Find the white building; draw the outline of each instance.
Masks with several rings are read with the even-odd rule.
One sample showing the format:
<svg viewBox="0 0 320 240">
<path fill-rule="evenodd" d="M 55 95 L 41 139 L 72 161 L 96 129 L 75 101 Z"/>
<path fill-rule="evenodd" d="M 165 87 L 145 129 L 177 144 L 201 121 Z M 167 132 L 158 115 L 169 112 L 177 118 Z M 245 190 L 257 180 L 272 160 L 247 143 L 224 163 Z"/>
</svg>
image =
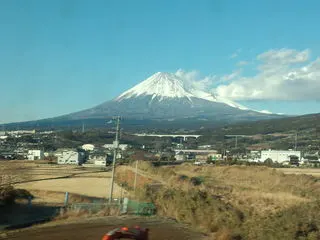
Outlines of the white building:
<svg viewBox="0 0 320 240">
<path fill-rule="evenodd" d="M 176 161 L 183 161 L 187 158 L 186 157 L 183 152 L 182 153 L 181 151 L 177 153 L 176 151 L 175 157 Z"/>
<path fill-rule="evenodd" d="M 93 151 L 95 148 L 96 147 L 92 144 L 84 144 L 84 146 L 83 144 L 81 148 L 86 151 Z"/>
<path fill-rule="evenodd" d="M 174 150 L 176 154 L 180 152 L 184 153 L 188 153 L 203 154 L 217 154 L 217 150 L 211 150 L 195 149 L 176 149 Z"/>
<path fill-rule="evenodd" d="M 274 162 L 282 163 L 283 162 L 290 161 L 290 156 L 294 156 L 298 157 L 299 161 L 301 158 L 301 153 L 300 151 L 286 150 L 270 150 L 272 149 L 265 151 L 261 151 L 261 160 L 263 163 L 266 159 L 270 158 Z"/>
<path fill-rule="evenodd" d="M 128 148 L 128 144 L 119 144 L 119 149 L 123 151 L 124 151 Z M 114 144 L 107 144 L 103 145 L 104 148 L 109 149 L 114 149 Z"/>
<path fill-rule="evenodd" d="M 260 151 L 252 150 L 251 149 L 249 156 L 247 157 L 248 159 L 248 161 L 253 162 L 257 162 L 261 161 L 261 155 Z"/>
<path fill-rule="evenodd" d="M 98 166 L 106 166 L 106 157 L 95 157 L 94 160 L 94 164 Z"/>
<path fill-rule="evenodd" d="M 57 155 L 58 159 L 57 163 L 60 164 L 73 164 L 77 165 L 81 163 L 81 157 L 79 153 L 75 151 L 71 150 L 65 150 L 58 154 Z"/>
<path fill-rule="evenodd" d="M 17 130 L 15 131 L 8 131 L 7 133 L 10 135 L 14 135 L 29 134 L 35 134 L 36 132 L 36 130 Z"/>
<path fill-rule="evenodd" d="M 203 150 L 209 149 L 213 146 L 211 145 L 201 145 L 197 147 L 199 148 L 197 149 L 205 149 Z"/>
<path fill-rule="evenodd" d="M 44 152 L 41 150 L 28 150 L 28 152 L 27 156 L 28 160 L 42 160 L 44 157 Z"/>
<path fill-rule="evenodd" d="M 0 140 L 5 140 L 9 137 L 7 136 L 1 136 L 0 134 Z"/>
<path fill-rule="evenodd" d="M 0 131 L 0 140 L 5 140 L 9 137 L 7 136 L 5 131 Z"/>
</svg>

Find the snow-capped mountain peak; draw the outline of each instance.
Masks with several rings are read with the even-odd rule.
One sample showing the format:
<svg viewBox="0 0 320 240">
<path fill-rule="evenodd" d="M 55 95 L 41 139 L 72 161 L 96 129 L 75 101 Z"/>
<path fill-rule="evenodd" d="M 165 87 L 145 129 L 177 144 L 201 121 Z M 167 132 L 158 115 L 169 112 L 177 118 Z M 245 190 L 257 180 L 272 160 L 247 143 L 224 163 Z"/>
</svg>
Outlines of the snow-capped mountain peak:
<svg viewBox="0 0 320 240">
<path fill-rule="evenodd" d="M 160 101 L 167 98 L 187 98 L 191 104 L 194 97 L 195 98 L 206 100 L 212 102 L 222 103 L 237 109 L 246 110 L 250 110 L 250 109 L 233 101 L 229 99 L 214 95 L 213 93 L 207 92 L 194 86 L 195 85 L 177 75 L 172 73 L 157 72 L 145 80 L 128 90 L 123 93 L 114 100 L 120 102 L 126 99 L 135 98 L 141 96 L 151 96 L 151 101 L 155 99 L 155 98 Z"/>
<path fill-rule="evenodd" d="M 166 73 L 158 72 L 153 75 L 137 85 L 122 94 L 115 99 L 120 102 L 121 100 L 139 96 L 151 95 L 153 98 L 158 97 L 161 99 L 166 98 L 180 98 L 185 97 L 189 98 L 193 95 L 185 89 L 184 83 L 182 79 L 172 73 Z"/>
</svg>

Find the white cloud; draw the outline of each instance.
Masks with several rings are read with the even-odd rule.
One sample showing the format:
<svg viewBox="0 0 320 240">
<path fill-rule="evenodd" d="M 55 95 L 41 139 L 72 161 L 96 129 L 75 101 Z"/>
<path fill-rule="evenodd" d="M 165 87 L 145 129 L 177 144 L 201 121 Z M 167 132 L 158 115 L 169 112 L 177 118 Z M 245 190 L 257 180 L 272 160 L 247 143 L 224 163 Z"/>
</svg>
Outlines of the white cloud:
<svg viewBox="0 0 320 240">
<path fill-rule="evenodd" d="M 179 70 L 175 73 L 186 81 L 184 82 L 190 87 L 204 91 L 211 92 L 220 97 L 235 100 L 320 100 L 320 58 L 310 61 L 310 50 L 299 51 L 294 49 L 274 49 L 260 54 L 256 57 L 257 61 L 252 64 L 256 65 L 257 74 L 253 76 L 245 76 L 241 69 L 235 69 L 232 73 L 221 76 L 212 75 L 205 77 L 201 77 L 198 71 L 189 71 Z M 217 86 L 213 90 L 213 86 Z"/>
<path fill-rule="evenodd" d="M 229 56 L 230 59 L 234 59 L 234 58 L 238 57 L 242 50 L 243 49 L 237 49 L 234 53 Z"/>
<path fill-rule="evenodd" d="M 309 61 L 310 51 L 307 49 L 303 51 L 299 51 L 292 49 L 280 49 L 278 50 L 271 50 L 256 56 L 259 63 L 257 68 L 258 74 L 252 77 L 238 76 L 227 84 L 221 85 L 214 89 L 215 93 L 223 97 L 227 97 L 236 100 L 255 99 L 300 100 L 320 99 L 320 58 L 317 59 L 311 62 Z"/>
<path fill-rule="evenodd" d="M 239 77 L 241 73 L 241 69 L 239 69 L 234 71 L 230 74 L 228 74 L 221 77 L 222 82 L 224 82 L 232 80 L 238 77 L 238 75 Z"/>
<path fill-rule="evenodd" d="M 306 62 L 309 58 L 310 54 L 310 50 L 306 49 L 306 50 L 300 52 L 296 50 L 292 49 L 287 49 L 283 48 L 283 49 L 276 50 L 274 49 L 263 53 L 257 56 L 257 59 L 268 64 L 280 64 L 278 63 L 284 64 L 301 63 Z"/>
<path fill-rule="evenodd" d="M 185 84 L 188 84 L 197 89 L 201 90 L 205 90 L 211 87 L 214 82 L 215 82 L 217 78 L 215 75 L 207 76 L 203 78 L 200 75 L 198 71 L 185 71 L 181 69 L 179 69 L 175 74 L 185 80 Z"/>
<path fill-rule="evenodd" d="M 242 67 L 240 66 L 245 66 L 249 64 L 249 62 L 245 61 L 239 61 L 237 64 L 237 66 Z"/>
<path fill-rule="evenodd" d="M 238 53 L 232 53 L 234 54 L 230 55 L 231 60 L 232 59 L 237 57 L 238 55 Z"/>
</svg>

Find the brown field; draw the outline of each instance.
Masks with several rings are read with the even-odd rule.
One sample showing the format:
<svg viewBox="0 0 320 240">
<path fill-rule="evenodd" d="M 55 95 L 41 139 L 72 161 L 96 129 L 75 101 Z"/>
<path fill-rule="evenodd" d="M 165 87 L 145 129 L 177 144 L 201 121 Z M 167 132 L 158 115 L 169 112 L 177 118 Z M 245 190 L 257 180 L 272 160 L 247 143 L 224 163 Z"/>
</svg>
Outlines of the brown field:
<svg viewBox="0 0 320 240">
<path fill-rule="evenodd" d="M 56 179 L 50 180 L 46 180 L 17 184 L 13 185 L 17 188 L 20 188 L 30 190 L 40 190 L 45 191 L 47 190 L 59 192 L 67 192 L 89 196 L 103 198 L 108 196 L 111 179 L 109 178 L 99 178 L 89 177 L 91 178 L 83 177 L 78 177 L 76 178 Z M 114 185 L 114 196 L 119 197 L 121 193 L 121 189 L 118 185 Z"/>
<path fill-rule="evenodd" d="M 109 191 L 111 179 L 111 172 L 103 171 L 98 168 L 96 169 L 79 167 L 79 166 L 62 165 L 40 164 L 36 161 L 0 161 L 0 170 L 2 174 L 0 180 L 0 185 L 9 184 L 13 185 L 16 188 L 20 188 L 28 190 L 32 192 L 36 198 L 34 201 L 38 203 L 45 202 L 45 203 L 52 202 L 52 203 L 63 202 L 63 194 L 67 192 L 91 197 L 104 198 L 109 195 Z M 115 183 L 114 190 L 114 197 L 125 196 L 126 192 L 119 186 Z"/>
<path fill-rule="evenodd" d="M 320 239 L 320 181 L 317 169 L 303 169 L 299 168 L 281 169 L 275 169 L 259 166 L 197 166 L 186 164 L 177 166 L 153 167 L 148 162 L 140 162 L 139 166 L 136 192 L 132 191 L 135 172 L 134 166 L 121 166 L 117 168 L 116 177 L 117 184 L 123 183 L 129 195 L 143 201 L 153 202 L 157 208 L 157 214 L 187 224 L 195 230 L 205 233 L 213 239 L 221 240 L 244 239 L 260 239 L 264 240 L 273 239 L 297 239 L 301 240 Z M 29 190 L 36 196 L 39 202 L 59 202 L 63 197 L 63 192 L 67 191 L 94 197 L 105 197 L 108 193 L 108 181 L 110 181 L 110 173 L 96 170 L 69 166 L 58 166 L 40 165 L 28 163 L 14 163 L 12 168 L 0 165 L 1 170 L 6 168 L 5 174 L 11 173 L 17 178 L 21 175 L 23 181 L 28 182 L 16 183 L 15 186 Z M 73 226 L 59 227 L 62 232 L 50 229 L 40 231 L 39 238 L 36 238 L 36 232 L 29 232 L 25 239 L 50 239 L 43 237 L 48 233 L 52 239 L 61 237 L 67 240 L 78 226 Z M 95 239 L 99 234 L 91 234 L 89 227 L 82 226 L 80 235 L 81 239 Z M 155 232 L 176 232 L 175 228 L 159 225 L 153 227 Z M 69 178 L 35 180 L 39 178 L 58 177 L 67 177 Z M 167 239 L 188 239 L 178 235 L 166 238 Z M 91 229 L 101 232 L 104 226 L 100 225 Z M 121 194 L 120 187 L 116 186 L 116 194 Z M 75 197 L 76 201 L 82 201 L 81 198 Z M 150 239 L 158 239 L 156 234 Z M 18 179 L 8 177 L 7 180 Z M 15 237 L 19 239 L 18 233 Z"/>
<path fill-rule="evenodd" d="M 149 177 L 154 176 L 154 180 L 160 178 L 167 183 L 155 190 L 149 187 L 140 190 L 135 194 L 141 199 L 154 202 L 157 207 L 158 214 L 176 219 L 180 222 L 188 223 L 200 230 L 213 235 L 215 239 L 320 239 L 320 182 L 318 178 L 305 174 L 285 174 L 279 170 L 266 167 L 256 166 L 196 166 L 185 164 L 177 166 L 153 167 L 146 163 L 142 163 L 139 171 L 145 171 Z M 313 171 L 310 168 L 309 173 Z"/>
<path fill-rule="evenodd" d="M 320 168 L 280 168 L 276 170 L 278 170 L 286 174 L 302 174 L 311 175 L 316 177 L 320 177 Z"/>
</svg>

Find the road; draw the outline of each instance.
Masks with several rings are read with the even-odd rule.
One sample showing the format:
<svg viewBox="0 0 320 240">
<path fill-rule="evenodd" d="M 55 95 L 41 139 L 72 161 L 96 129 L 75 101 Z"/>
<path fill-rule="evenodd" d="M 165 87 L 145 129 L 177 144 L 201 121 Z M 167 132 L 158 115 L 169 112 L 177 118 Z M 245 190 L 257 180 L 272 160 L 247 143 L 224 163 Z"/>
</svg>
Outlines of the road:
<svg viewBox="0 0 320 240">
<path fill-rule="evenodd" d="M 149 240 L 186 240 L 203 239 L 203 235 L 190 230 L 185 226 L 169 220 L 164 220 L 158 219 L 154 220 L 140 219 L 129 219 L 125 220 L 121 219 L 110 219 L 106 218 L 105 220 L 99 220 L 99 221 L 75 224 L 69 224 L 47 227 L 39 227 L 18 232 L 8 233 L 6 237 L 2 233 L 2 239 L 12 239 L 35 240 L 74 240 L 72 239 L 81 240 L 100 240 L 105 233 L 114 228 L 124 226 L 133 226 L 138 225 L 142 227 L 146 227 L 150 229 Z M 1 233 L 0 238 L 1 240 Z"/>
</svg>

